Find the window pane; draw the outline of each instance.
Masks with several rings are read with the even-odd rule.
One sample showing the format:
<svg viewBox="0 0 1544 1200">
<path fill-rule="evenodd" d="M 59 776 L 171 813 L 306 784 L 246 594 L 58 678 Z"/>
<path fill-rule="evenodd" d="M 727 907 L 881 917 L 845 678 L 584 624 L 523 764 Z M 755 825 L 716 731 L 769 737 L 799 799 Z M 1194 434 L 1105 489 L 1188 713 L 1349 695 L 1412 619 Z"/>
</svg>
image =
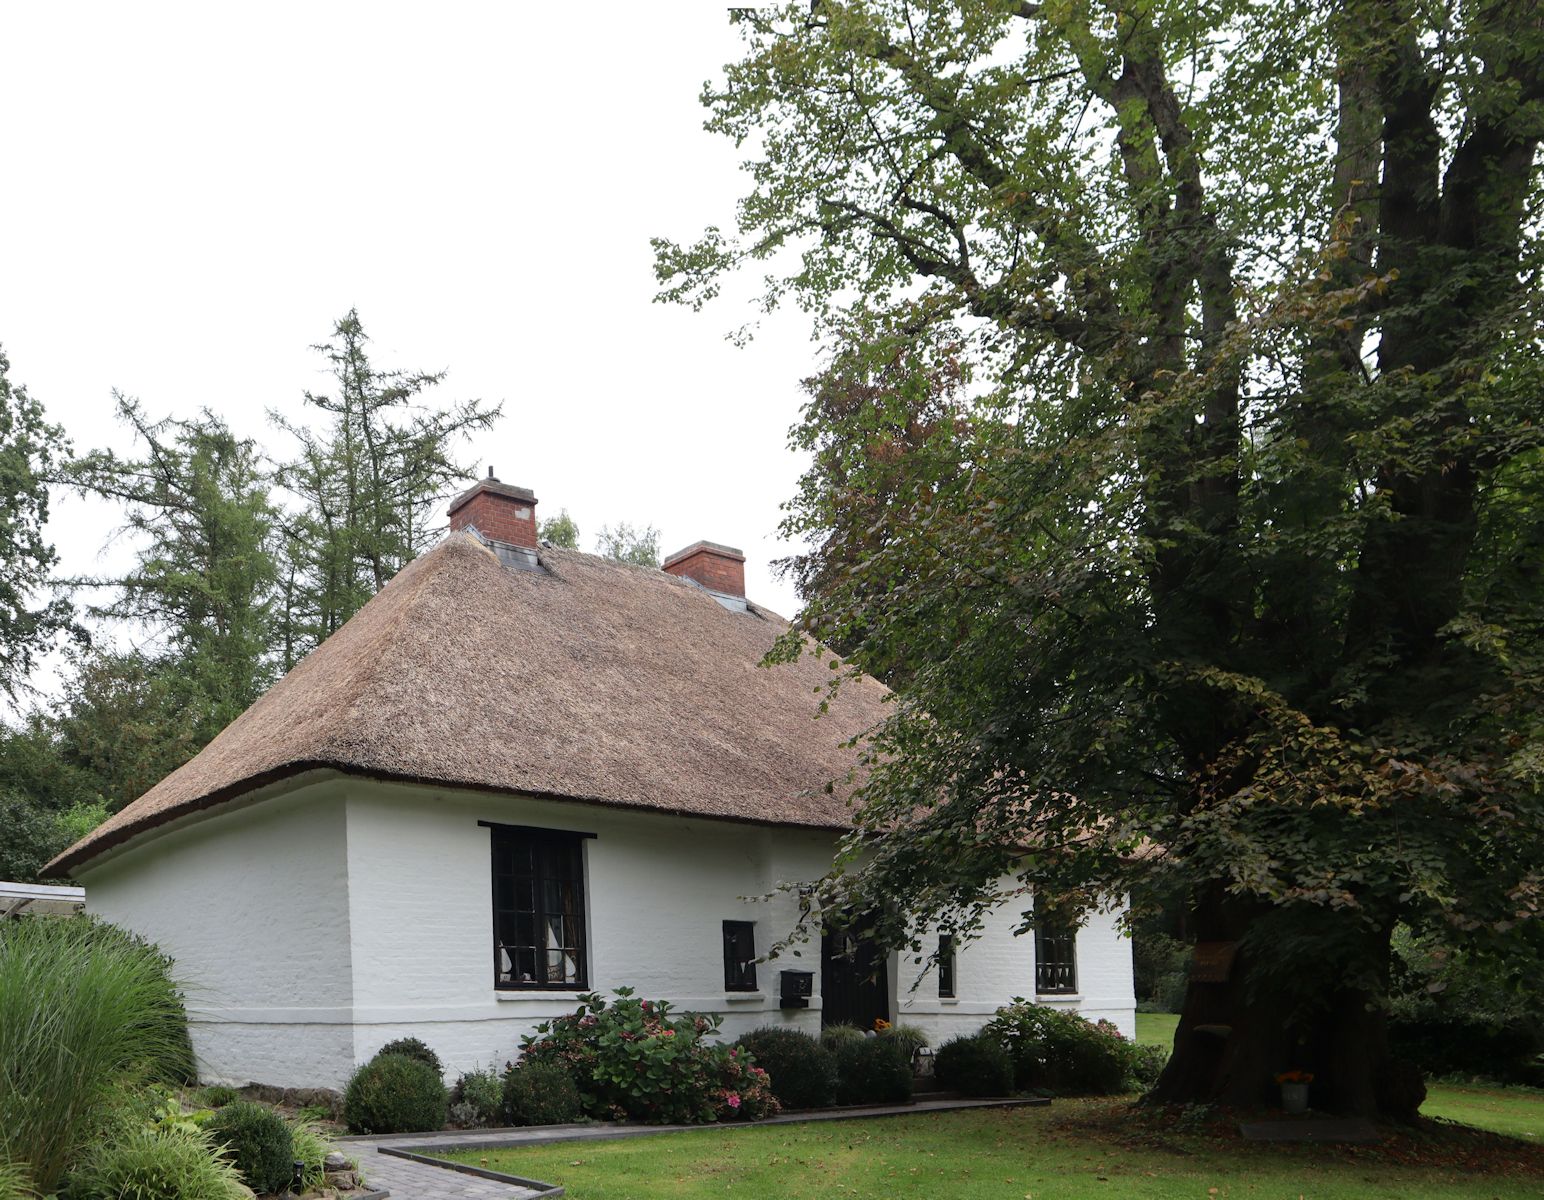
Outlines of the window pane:
<svg viewBox="0 0 1544 1200">
<path fill-rule="evenodd" d="M 501 987 L 583 987 L 586 979 L 584 941 L 585 916 L 582 877 L 582 835 L 495 826 L 493 837 L 495 924 L 495 981 Z"/>
</svg>

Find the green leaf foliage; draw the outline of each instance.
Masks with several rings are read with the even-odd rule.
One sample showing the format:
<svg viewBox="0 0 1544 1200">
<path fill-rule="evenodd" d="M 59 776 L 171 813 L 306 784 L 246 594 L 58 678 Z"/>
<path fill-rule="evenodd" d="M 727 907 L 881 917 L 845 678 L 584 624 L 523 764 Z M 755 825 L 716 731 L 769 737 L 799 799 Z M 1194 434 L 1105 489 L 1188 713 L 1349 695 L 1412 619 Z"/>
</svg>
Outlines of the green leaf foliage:
<svg viewBox="0 0 1544 1200">
<path fill-rule="evenodd" d="M 1538 144 L 1544 129 L 1544 33 L 1526 5 L 1063 3 L 824 1 L 737 12 L 745 53 L 703 91 L 709 126 L 743 147 L 750 184 L 733 229 L 656 247 L 663 298 L 698 304 L 751 261 L 766 270 L 765 304 L 796 300 L 830 348 L 792 442 L 812 463 L 788 509 L 785 534 L 814 548 L 788 564 L 806 605 L 774 659 L 829 646 L 847 669 L 873 673 L 897 689 L 890 718 L 868 737 L 856 828 L 818 903 L 875 913 L 875 937 L 921 954 L 920 929 L 942 925 L 968 936 L 1006 895 L 1064 924 L 1125 897 L 1185 897 L 1197 940 L 1238 948 L 1226 986 L 1192 984 L 1183 1021 L 1227 1030 L 1227 1053 L 1209 1059 L 1185 1036 L 1158 1090 L 1166 1099 L 1265 1104 L 1272 1070 L 1316 1066 L 1334 1107 L 1373 1112 L 1394 925 L 1485 955 L 1539 963 L 1544 785 L 1544 505 Z"/>
<path fill-rule="evenodd" d="M 66 599 L 54 593 L 49 574 L 57 559 L 43 532 L 49 513 L 48 483 L 69 451 L 61 429 L 46 422 L 42 405 L 9 379 L 10 362 L 0 349 L 0 694 L 13 698 L 31 670 L 37 654 L 70 622 L 71 608 Z"/>
</svg>

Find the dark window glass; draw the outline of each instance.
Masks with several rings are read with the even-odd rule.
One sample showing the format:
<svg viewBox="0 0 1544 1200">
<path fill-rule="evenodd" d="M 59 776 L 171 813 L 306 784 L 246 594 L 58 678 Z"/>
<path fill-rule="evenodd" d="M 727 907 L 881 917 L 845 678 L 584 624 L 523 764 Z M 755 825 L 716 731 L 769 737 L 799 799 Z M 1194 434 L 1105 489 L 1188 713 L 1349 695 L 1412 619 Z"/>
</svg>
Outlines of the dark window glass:
<svg viewBox="0 0 1544 1200">
<path fill-rule="evenodd" d="M 1038 994 L 1064 994 L 1075 993 L 1077 989 L 1075 930 L 1065 928 L 1037 928 L 1035 932 L 1035 958 L 1036 990 Z"/>
<path fill-rule="evenodd" d="M 757 987 L 754 923 L 746 921 L 727 921 L 723 922 L 724 984 L 726 991 L 755 991 Z"/>
<path fill-rule="evenodd" d="M 493 913 L 495 987 L 502 989 L 584 989 L 588 980 L 583 872 L 583 842 L 588 835 L 559 831 L 492 825 Z"/>
<path fill-rule="evenodd" d="M 955 939 L 953 934 L 940 935 L 937 961 L 938 983 L 938 993 L 940 997 L 951 998 L 956 994 L 956 974 Z"/>
</svg>

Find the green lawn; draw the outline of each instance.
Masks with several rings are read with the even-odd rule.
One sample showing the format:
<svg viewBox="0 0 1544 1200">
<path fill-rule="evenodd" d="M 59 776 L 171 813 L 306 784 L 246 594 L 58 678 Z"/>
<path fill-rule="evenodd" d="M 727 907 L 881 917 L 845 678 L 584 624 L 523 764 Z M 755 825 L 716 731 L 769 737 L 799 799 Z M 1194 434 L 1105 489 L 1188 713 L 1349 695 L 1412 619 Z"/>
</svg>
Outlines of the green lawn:
<svg viewBox="0 0 1544 1200">
<path fill-rule="evenodd" d="M 1544 1092 L 1536 1089 L 1491 1087 L 1430 1083 L 1428 1087 L 1428 1098 L 1420 1111 L 1426 1116 L 1450 1119 L 1480 1128 L 1544 1143 Z M 1140 1043 L 1172 1046 L 1178 1014 L 1158 1013 L 1137 1013 L 1136 1040 Z"/>
<path fill-rule="evenodd" d="M 458 1155 L 462 1160 L 562 1184 L 573 1200 L 761 1200 L 765 1198 L 871 1200 L 1151 1200 L 1250 1197 L 1269 1200 L 1375 1200 L 1492 1197 L 1508 1200 L 1544 1195 L 1544 1154 L 1530 1146 L 1491 1139 L 1480 1152 L 1439 1150 L 1413 1140 L 1396 1147 L 1363 1148 L 1255 1145 L 1214 1129 L 1181 1135 L 1144 1125 L 1124 1100 L 1059 1101 L 1051 1107 L 928 1114 L 873 1120 L 723 1128 L 603 1143 L 566 1143 L 515 1151 L 484 1151 Z"/>
</svg>

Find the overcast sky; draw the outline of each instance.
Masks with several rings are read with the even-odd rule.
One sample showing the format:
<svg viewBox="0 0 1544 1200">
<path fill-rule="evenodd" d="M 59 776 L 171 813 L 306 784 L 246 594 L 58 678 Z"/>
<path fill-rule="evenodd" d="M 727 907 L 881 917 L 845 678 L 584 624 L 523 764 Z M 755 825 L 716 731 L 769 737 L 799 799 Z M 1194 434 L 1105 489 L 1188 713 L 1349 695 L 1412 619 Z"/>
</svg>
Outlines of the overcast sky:
<svg viewBox="0 0 1544 1200">
<path fill-rule="evenodd" d="M 299 415 L 302 392 L 327 387 L 322 359 L 309 350 L 352 305 L 358 307 L 379 365 L 450 370 L 442 395 L 504 401 L 505 419 L 464 451 L 507 482 L 534 488 L 544 515 L 568 508 L 589 550 L 598 525 L 623 519 L 658 526 L 664 553 L 704 537 L 745 549 L 749 595 L 787 614 L 796 600 L 768 563 L 788 550 L 774 532 L 801 465 L 785 442 L 818 353 L 798 312 L 777 314 L 747 350 L 730 346 L 724 333 L 755 315 L 746 304 L 754 279 L 703 313 L 654 304 L 650 235 L 690 238 L 711 221 L 728 225 L 744 182 L 732 144 L 703 132 L 699 90 L 738 49 L 722 5 L 397 4 L 81 4 L 0 5 L 0 239 L 0 334 L 14 381 L 25 384 L 80 449 L 130 443 L 110 419 L 114 387 L 138 397 L 152 414 L 190 415 L 206 405 L 277 451 L 285 448 L 263 419 L 270 407 Z M 50 529 L 68 575 L 102 570 L 112 510 L 58 496 Z"/>
</svg>

